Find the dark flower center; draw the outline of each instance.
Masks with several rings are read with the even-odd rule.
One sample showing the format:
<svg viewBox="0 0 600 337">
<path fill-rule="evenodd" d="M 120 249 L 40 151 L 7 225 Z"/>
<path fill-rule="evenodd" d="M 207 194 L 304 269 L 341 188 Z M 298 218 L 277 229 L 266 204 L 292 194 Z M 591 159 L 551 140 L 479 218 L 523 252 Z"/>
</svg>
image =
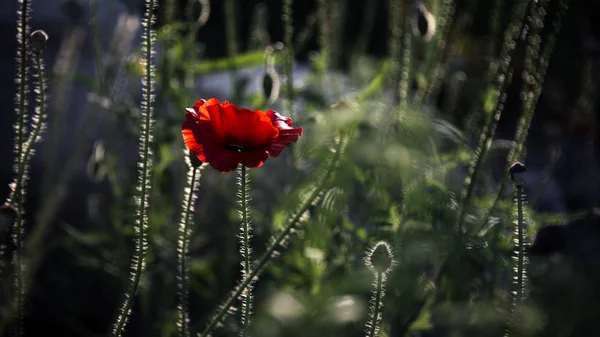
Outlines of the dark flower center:
<svg viewBox="0 0 600 337">
<path fill-rule="evenodd" d="M 225 139 L 225 149 L 226 149 L 238 152 L 244 152 L 250 150 L 244 147 L 245 146 L 240 145 L 236 138 L 231 136 L 227 135 Z"/>
<path fill-rule="evenodd" d="M 235 144 L 226 144 L 225 147 L 226 149 L 239 152 L 244 152 L 245 150 L 245 148 L 243 146 Z"/>
</svg>

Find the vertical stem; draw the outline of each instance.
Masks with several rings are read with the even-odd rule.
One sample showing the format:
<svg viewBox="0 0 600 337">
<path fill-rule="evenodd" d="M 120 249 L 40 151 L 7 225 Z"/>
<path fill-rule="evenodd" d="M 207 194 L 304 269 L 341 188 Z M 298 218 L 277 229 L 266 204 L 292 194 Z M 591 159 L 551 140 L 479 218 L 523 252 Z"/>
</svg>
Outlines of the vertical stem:
<svg viewBox="0 0 600 337">
<path fill-rule="evenodd" d="M 277 248 L 282 246 L 286 242 L 290 235 L 300 223 L 304 221 L 303 216 L 308 209 L 312 206 L 319 197 L 322 191 L 327 185 L 327 183 L 332 174 L 338 166 L 342 154 L 345 150 L 347 144 L 347 140 L 350 136 L 342 134 L 336 150 L 323 175 L 316 183 L 314 188 L 308 197 L 301 204 L 293 215 L 289 219 L 284 228 L 271 242 L 267 250 L 261 257 L 256 264 L 253 264 L 248 276 L 238 285 L 224 303 L 220 306 L 218 311 L 210 320 L 207 326 L 198 337 L 207 337 L 229 312 L 232 305 L 246 290 L 250 285 L 251 281 L 258 277 L 262 272 L 266 266 L 274 257 Z"/>
<path fill-rule="evenodd" d="M 284 0 L 283 5 L 283 11 L 282 20 L 284 27 L 284 43 L 286 47 L 286 57 L 285 68 L 286 82 L 287 104 L 286 108 L 288 116 L 294 119 L 293 104 L 294 99 L 293 78 L 293 74 L 292 74 L 294 58 L 293 41 L 293 35 L 292 0 Z"/>
<path fill-rule="evenodd" d="M 15 278 L 14 282 L 15 290 L 16 314 L 15 335 L 19 337 L 22 333 L 21 328 L 23 313 L 24 281 L 22 254 L 24 227 L 23 226 L 24 198 L 23 173 L 25 169 L 24 164 L 25 159 L 23 151 L 25 144 L 27 105 L 26 97 L 28 90 L 27 84 L 28 80 L 28 70 L 27 61 L 29 46 L 29 27 L 28 22 L 29 18 L 30 2 L 27 0 L 19 0 L 20 5 L 17 15 L 17 40 L 18 44 L 17 55 L 17 73 L 16 80 L 18 84 L 17 102 L 17 120 L 15 124 L 15 130 L 16 134 L 15 139 L 16 144 L 15 155 L 17 181 L 14 191 L 16 204 L 15 207 L 17 211 L 16 217 L 16 221 L 13 228 L 14 254 L 13 260 L 15 271 Z"/>
<path fill-rule="evenodd" d="M 524 290 L 524 274 L 525 252 L 524 220 L 523 211 L 523 189 L 522 185 L 517 185 L 516 191 L 517 195 L 517 221 L 518 251 L 518 264 L 517 287 L 517 302 L 520 307 L 523 298 Z"/>
<path fill-rule="evenodd" d="M 102 95 L 107 94 L 107 89 L 106 84 L 104 80 L 104 74 L 102 62 L 102 55 L 100 39 L 100 34 L 98 18 L 98 0 L 90 0 L 91 12 L 91 22 L 93 38 L 93 47 L 95 62 L 96 70 L 96 74 L 99 86 L 99 90 Z"/>
<path fill-rule="evenodd" d="M 188 293 L 189 267 L 188 261 L 189 239 L 190 231 L 189 226 L 194 207 L 193 205 L 198 184 L 197 179 L 198 167 L 193 165 L 189 178 L 188 185 L 186 188 L 186 196 L 184 206 L 184 211 L 180 228 L 180 238 L 178 243 L 179 247 L 178 252 L 179 266 L 178 270 L 179 276 L 179 289 L 178 328 L 180 337 L 190 337 L 189 324 L 189 313 L 187 297 Z"/>
<path fill-rule="evenodd" d="M 410 70 L 412 58 L 411 46 L 412 38 L 412 33 L 410 29 L 410 13 L 404 13 L 405 22 L 404 27 L 402 47 L 401 69 L 400 76 L 400 80 L 398 90 L 398 97 L 400 101 L 402 114 L 406 112 L 408 100 L 408 89 L 410 78 Z M 411 1 L 405 1 L 403 4 L 406 9 L 410 8 Z"/>
<path fill-rule="evenodd" d="M 247 336 L 251 320 L 252 308 L 252 279 L 249 280 L 251 269 L 251 248 L 250 244 L 251 230 L 251 224 L 249 218 L 249 179 L 247 169 L 243 164 L 238 169 L 239 178 L 238 185 L 238 194 L 240 206 L 240 217 L 241 221 L 240 236 L 240 251 L 243 259 L 242 280 L 244 282 L 248 282 L 248 287 L 244 290 L 242 300 L 242 311 L 241 315 L 242 325 L 240 336 Z"/>
<path fill-rule="evenodd" d="M 380 304 L 382 295 L 383 277 L 383 273 L 377 271 L 376 291 L 375 300 L 372 314 L 370 327 L 368 337 L 373 337 L 377 336 L 377 330 L 379 322 L 380 310 Z"/>
<path fill-rule="evenodd" d="M 156 37 L 153 29 L 154 19 L 154 13 L 158 0 L 146 0 L 146 6 L 144 24 L 143 44 L 145 55 L 145 73 L 142 82 L 143 96 L 142 107 L 143 115 L 142 128 L 140 136 L 140 154 L 138 186 L 139 194 L 136 198 L 136 204 L 137 210 L 134 228 L 136 233 L 135 243 L 136 247 L 132 262 L 129 288 L 126 293 L 124 302 L 120 309 L 113 331 L 113 337 L 121 336 L 133 306 L 134 300 L 138 292 L 143 273 L 146 267 L 147 247 L 148 205 L 151 186 L 150 180 L 152 164 L 152 152 L 151 148 L 153 121 L 154 89 L 154 82 L 153 47 Z"/>
</svg>

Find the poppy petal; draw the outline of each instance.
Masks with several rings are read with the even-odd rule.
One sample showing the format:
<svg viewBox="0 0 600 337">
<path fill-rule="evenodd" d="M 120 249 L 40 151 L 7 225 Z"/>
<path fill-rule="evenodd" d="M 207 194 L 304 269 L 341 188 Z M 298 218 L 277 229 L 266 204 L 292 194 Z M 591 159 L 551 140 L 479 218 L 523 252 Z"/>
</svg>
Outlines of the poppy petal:
<svg viewBox="0 0 600 337">
<path fill-rule="evenodd" d="M 204 156 L 203 148 L 202 144 L 196 142 L 196 138 L 195 138 L 192 130 L 193 126 L 187 121 L 185 121 L 182 126 L 182 133 L 184 140 L 185 144 L 191 153 L 195 155 L 202 161 L 206 161 L 206 158 Z"/>
<path fill-rule="evenodd" d="M 278 136 L 278 130 L 272 124 L 270 119 L 262 111 L 255 111 L 243 108 L 237 108 L 233 103 L 223 107 L 226 122 L 224 124 L 226 143 L 239 146 L 251 150 L 265 147 L 273 139 Z"/>
<path fill-rule="evenodd" d="M 254 168 L 261 167 L 267 159 L 269 155 L 265 149 L 256 150 L 247 152 L 240 152 L 236 154 L 240 163 L 245 166 L 250 168 Z"/>
<path fill-rule="evenodd" d="M 185 143 L 189 150 L 204 162 L 210 163 L 211 167 L 222 172 L 231 172 L 240 164 L 253 168 L 262 166 L 269 156 L 276 157 L 288 146 L 297 141 L 303 130 L 302 128 L 293 128 L 292 119 L 281 115 L 275 111 L 271 110 L 265 113 L 259 110 L 251 110 L 237 107 L 226 101 L 219 103 L 218 99 L 212 98 L 208 100 L 201 99 L 191 108 L 186 109 L 186 119 L 182 125 L 182 134 Z"/>
<path fill-rule="evenodd" d="M 302 135 L 303 129 L 301 128 L 292 128 L 293 123 L 291 118 L 280 115 L 278 112 L 271 110 L 266 112 L 266 114 L 271 120 L 274 126 L 279 129 L 279 134 L 277 138 L 273 140 L 267 150 L 268 154 L 273 157 L 278 157 L 283 150 L 288 146 L 297 141 L 300 135 Z"/>
<path fill-rule="evenodd" d="M 224 121 L 227 117 L 223 115 L 222 107 L 216 99 L 212 98 L 201 107 L 201 109 L 205 109 L 206 112 L 211 124 L 211 128 L 215 136 L 220 143 L 223 143 L 225 140 L 225 136 Z"/>
</svg>

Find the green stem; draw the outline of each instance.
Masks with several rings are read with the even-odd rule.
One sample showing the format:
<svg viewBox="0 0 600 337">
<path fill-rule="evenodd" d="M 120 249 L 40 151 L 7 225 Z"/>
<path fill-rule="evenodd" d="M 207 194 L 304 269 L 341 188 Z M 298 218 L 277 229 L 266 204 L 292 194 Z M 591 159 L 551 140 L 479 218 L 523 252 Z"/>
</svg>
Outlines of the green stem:
<svg viewBox="0 0 600 337">
<path fill-rule="evenodd" d="M 281 233 L 277 235 L 267 250 L 262 256 L 258 262 L 252 269 L 249 274 L 233 292 L 226 301 L 220 308 L 218 312 L 210 321 L 205 330 L 198 336 L 203 337 L 207 337 L 216 326 L 228 313 L 230 308 L 234 302 L 246 289 L 250 284 L 264 269 L 271 260 L 276 250 L 289 236 L 297 224 L 301 222 L 303 215 L 318 197 L 338 163 L 347 140 L 345 135 L 341 135 L 339 143 L 334 156 L 330 162 L 323 177 L 317 183 L 311 194 L 305 200 L 300 206 L 295 214 L 288 222 Z"/>
<path fill-rule="evenodd" d="M 17 103 L 17 135 L 16 140 L 17 144 L 17 162 L 20 166 L 22 161 L 22 152 L 25 139 L 25 129 L 27 102 L 26 99 L 28 70 L 27 61 L 29 42 L 29 24 L 28 26 L 30 2 L 29 0 L 20 0 L 21 5 L 18 14 L 19 18 L 18 27 L 18 39 L 19 47 L 17 55 L 18 65 L 18 73 L 17 78 L 19 86 L 18 88 Z M 23 167 L 19 166 L 19 170 Z"/>
<path fill-rule="evenodd" d="M 377 279 L 375 300 L 372 314 L 370 327 L 368 337 L 373 337 L 377 336 L 377 328 L 379 323 L 380 309 L 381 305 L 380 304 L 382 295 L 383 277 L 383 273 L 377 271 Z"/>
<path fill-rule="evenodd" d="M 293 39 L 292 4 L 293 0 L 284 0 L 283 5 L 283 11 L 282 20 L 284 28 L 284 43 L 286 47 L 286 57 L 285 68 L 286 82 L 287 104 L 286 108 L 288 116 L 294 119 L 293 104 L 294 99 L 293 78 L 293 64 L 294 60 Z"/>
<path fill-rule="evenodd" d="M 489 116 L 479 141 L 475 155 L 476 157 L 474 164 L 470 168 L 469 175 L 465 182 L 466 186 L 466 192 L 462 202 L 461 209 L 458 221 L 458 234 L 462 236 L 463 226 L 467 211 L 480 170 L 491 144 L 498 123 L 500 119 L 506 98 L 506 91 L 512 80 L 512 74 L 509 70 L 514 58 L 510 55 L 516 50 L 517 39 L 523 25 L 523 19 L 526 12 L 528 0 L 520 0 L 515 6 L 513 12 L 514 21 L 510 24 L 505 33 L 503 46 L 500 59 L 501 63 L 500 71 L 497 74 L 494 81 L 495 87 L 499 89 L 498 93 L 500 97 L 497 98 L 494 107 L 495 114 Z"/>
<path fill-rule="evenodd" d="M 19 164 L 18 175 L 15 183 L 15 187 L 10 196 L 8 203 L 12 203 L 16 204 L 17 212 L 16 216 L 14 233 L 15 247 L 14 257 L 16 294 L 14 303 L 7 311 L 17 310 L 16 316 L 17 320 L 15 327 L 15 332 L 17 336 L 22 335 L 21 326 L 23 321 L 24 299 L 26 292 L 27 276 L 24 268 L 23 255 L 24 217 L 23 219 L 25 195 L 25 181 L 27 178 L 28 164 L 31 158 L 33 145 L 39 141 L 41 132 L 44 128 L 44 122 L 46 109 L 45 86 L 45 82 L 43 74 L 43 63 L 42 53 L 39 52 L 34 54 L 34 64 L 38 83 L 36 88 L 38 107 L 36 108 L 35 125 L 31 135 L 25 143 L 25 150 L 21 157 Z M 0 335 L 3 330 L 5 322 L 0 323 Z M 10 317 L 9 313 L 5 316 Z"/>
<path fill-rule="evenodd" d="M 113 333 L 114 337 L 121 336 L 123 330 L 127 322 L 129 314 L 132 308 L 135 296 L 137 295 L 142 275 L 145 269 L 146 258 L 147 254 L 147 228 L 148 218 L 147 213 L 150 185 L 149 181 L 151 166 L 151 151 L 150 147 L 153 117 L 153 79 L 154 71 L 152 62 L 153 56 L 153 46 L 155 38 L 152 28 L 154 21 L 154 10 L 157 3 L 153 0 L 146 0 L 146 6 L 144 40 L 144 45 L 146 62 L 145 66 L 144 91 L 144 101 L 142 105 L 144 112 L 144 119 L 142 127 L 141 139 L 141 168 L 139 180 L 139 187 L 140 193 L 137 199 L 137 212 L 136 225 L 137 237 L 135 238 L 136 252 L 133 260 L 133 264 L 130 287 L 126 295 L 125 301 L 118 316 Z"/>
<path fill-rule="evenodd" d="M 17 321 L 15 325 L 15 335 L 18 336 L 22 335 L 21 327 L 23 315 L 24 278 L 22 260 L 23 235 L 24 227 L 23 229 L 24 194 L 22 181 L 24 178 L 24 164 L 25 158 L 23 154 L 23 149 L 26 131 L 25 126 L 27 111 L 27 104 L 26 95 L 28 90 L 27 86 L 28 74 L 27 58 L 28 54 L 29 28 L 28 23 L 30 2 L 27 0 L 21 0 L 18 12 L 18 29 L 17 74 L 16 79 L 18 83 L 17 103 L 16 140 L 16 146 L 15 159 L 17 168 L 17 181 L 13 193 L 17 195 L 16 200 L 16 204 L 17 214 L 14 226 L 14 245 L 15 243 L 13 263 L 16 270 L 15 275 L 15 301 L 17 313 L 16 317 Z"/>
<path fill-rule="evenodd" d="M 252 279 L 248 280 L 251 269 L 251 258 L 250 237 L 251 225 L 249 219 L 249 179 L 247 169 L 244 165 L 240 165 L 239 170 L 239 185 L 238 195 L 240 199 L 241 234 L 241 245 L 240 249 L 243 260 L 242 280 L 249 283 L 248 284 L 244 293 L 242 305 L 242 325 L 241 336 L 247 336 L 251 320 L 252 308 Z"/>
<path fill-rule="evenodd" d="M 518 259 L 517 292 L 516 296 L 517 296 L 518 305 L 520 305 L 523 299 L 524 289 L 524 280 L 525 248 L 524 224 L 523 205 L 523 187 L 520 185 L 518 185 L 516 190 L 517 196 L 517 210 L 518 214 L 517 216 L 518 252 Z"/>
<path fill-rule="evenodd" d="M 568 4 L 564 4 L 560 10 L 556 19 L 553 30 L 548 38 L 544 48 L 540 54 L 536 77 L 537 81 L 533 94 L 529 108 L 534 109 L 540 96 L 545 76 L 549 63 L 550 58 L 556 43 L 556 38 L 562 26 L 562 20 L 568 8 Z M 485 228 L 498 205 L 504 193 L 509 177 L 508 171 L 507 170 L 501 182 L 496 196 L 492 205 L 479 229 Z M 511 165 L 521 154 L 527 134 L 527 132 L 521 132 L 515 138 L 515 145 L 507 159 L 507 167 Z M 525 127 L 527 130 L 531 121 L 530 120 Z M 533 118 L 533 110 L 529 117 L 529 118 Z"/>
<path fill-rule="evenodd" d="M 99 86 L 99 92 L 103 95 L 107 94 L 107 87 L 104 78 L 104 74 L 102 62 L 102 52 L 100 40 L 100 31 L 98 19 L 98 0 L 90 0 L 91 12 L 91 24 L 93 39 L 93 49 L 95 61 L 96 70 L 96 74 Z"/>
<path fill-rule="evenodd" d="M 189 237 L 190 233 L 189 225 L 191 220 L 191 216 L 194 208 L 193 205 L 197 189 L 197 179 L 198 167 L 193 165 L 187 187 L 184 207 L 184 211 L 180 228 L 180 233 L 178 254 L 179 264 L 179 298 L 179 323 L 178 325 L 180 337 L 186 337 L 190 336 L 189 327 L 189 315 L 187 299 L 188 291 L 188 284 L 189 274 L 188 263 Z"/>
</svg>

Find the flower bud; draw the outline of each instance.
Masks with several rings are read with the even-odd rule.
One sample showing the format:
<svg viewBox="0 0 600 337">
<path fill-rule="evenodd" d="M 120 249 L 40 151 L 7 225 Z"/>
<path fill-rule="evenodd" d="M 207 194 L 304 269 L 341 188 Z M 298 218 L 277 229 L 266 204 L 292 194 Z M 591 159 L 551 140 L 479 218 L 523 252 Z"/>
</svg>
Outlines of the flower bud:
<svg viewBox="0 0 600 337">
<path fill-rule="evenodd" d="M 511 178 L 517 185 L 521 185 L 523 184 L 524 174 L 526 171 L 526 166 L 519 162 L 515 162 L 509 169 L 509 171 Z"/>
<path fill-rule="evenodd" d="M 380 273 L 388 273 L 395 264 L 390 246 L 384 241 L 380 241 L 367 253 L 366 264 L 373 272 Z"/>
<path fill-rule="evenodd" d="M 31 47 L 34 53 L 40 53 L 44 48 L 49 38 L 46 32 L 42 30 L 36 30 L 30 34 Z"/>
<path fill-rule="evenodd" d="M 434 15 L 428 10 L 424 4 L 419 1 L 413 8 L 413 19 L 412 17 L 413 35 L 419 38 L 426 42 L 430 41 L 436 31 L 436 19 Z"/>
</svg>

